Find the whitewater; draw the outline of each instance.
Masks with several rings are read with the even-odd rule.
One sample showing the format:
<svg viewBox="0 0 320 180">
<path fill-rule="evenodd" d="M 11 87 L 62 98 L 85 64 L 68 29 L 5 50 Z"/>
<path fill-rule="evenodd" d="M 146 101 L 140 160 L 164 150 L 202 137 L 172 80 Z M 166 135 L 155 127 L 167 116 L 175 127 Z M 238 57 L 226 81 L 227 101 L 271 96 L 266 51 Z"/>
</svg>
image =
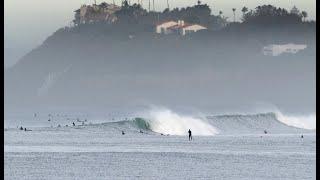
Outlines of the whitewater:
<svg viewBox="0 0 320 180">
<path fill-rule="evenodd" d="M 316 153 L 315 116 L 291 116 L 276 112 L 246 114 L 205 115 L 201 114 L 191 115 L 177 113 L 167 109 L 154 109 L 132 115 L 111 116 L 107 117 L 94 117 L 86 114 L 54 113 L 49 114 L 45 113 L 17 115 L 10 116 L 5 120 L 4 141 L 4 165 L 5 179 L 291 179 L 316 179 Z M 188 128 L 192 130 L 194 141 L 188 141 L 187 133 Z M 29 131 L 19 130 L 20 125 L 24 127 Z"/>
</svg>

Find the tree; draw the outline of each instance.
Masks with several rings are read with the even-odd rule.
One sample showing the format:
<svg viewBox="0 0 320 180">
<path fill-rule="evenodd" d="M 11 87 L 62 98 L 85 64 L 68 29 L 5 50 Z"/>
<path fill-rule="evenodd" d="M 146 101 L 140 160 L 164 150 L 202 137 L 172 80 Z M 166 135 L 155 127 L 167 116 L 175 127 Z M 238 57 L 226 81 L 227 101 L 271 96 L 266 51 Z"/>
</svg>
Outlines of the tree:
<svg viewBox="0 0 320 180">
<path fill-rule="evenodd" d="M 244 6 L 241 11 L 242 11 L 243 15 L 244 18 L 245 14 L 248 10 L 248 8 Z"/>
<path fill-rule="evenodd" d="M 299 15 L 300 11 L 299 10 L 295 5 L 290 11 L 291 14 L 294 14 Z"/>
<path fill-rule="evenodd" d="M 129 7 L 129 4 L 127 0 L 126 0 L 122 2 L 122 7 L 125 8 Z"/>
<path fill-rule="evenodd" d="M 122 8 L 119 10 L 115 12 L 115 14 L 118 18 L 120 22 L 128 23 L 128 24 L 137 23 L 141 21 L 141 17 L 145 16 L 147 14 L 146 10 L 142 8 L 140 4 L 138 4 L 134 3 L 133 5 L 129 5 L 129 3 L 125 0 L 124 2 L 123 0 Z"/>
<path fill-rule="evenodd" d="M 233 13 L 234 17 L 234 23 L 235 21 L 235 14 L 236 8 L 232 8 Z"/>
<path fill-rule="evenodd" d="M 301 14 L 303 17 L 304 22 L 305 20 L 308 15 L 306 11 L 302 11 Z"/>
<path fill-rule="evenodd" d="M 262 5 L 264 6 L 260 6 L 256 7 L 254 11 L 252 10 L 246 13 L 245 14 L 243 18 L 243 22 L 246 23 L 257 26 L 268 26 L 266 25 L 282 26 L 286 24 L 298 24 L 302 22 L 302 14 L 298 14 L 296 13 L 300 11 L 295 7 L 289 13 L 286 9 L 280 8 L 275 7 L 271 5 Z"/>
<path fill-rule="evenodd" d="M 78 9 L 74 11 L 75 13 L 74 19 L 73 22 L 75 25 L 79 25 L 80 23 L 80 9 Z"/>
</svg>

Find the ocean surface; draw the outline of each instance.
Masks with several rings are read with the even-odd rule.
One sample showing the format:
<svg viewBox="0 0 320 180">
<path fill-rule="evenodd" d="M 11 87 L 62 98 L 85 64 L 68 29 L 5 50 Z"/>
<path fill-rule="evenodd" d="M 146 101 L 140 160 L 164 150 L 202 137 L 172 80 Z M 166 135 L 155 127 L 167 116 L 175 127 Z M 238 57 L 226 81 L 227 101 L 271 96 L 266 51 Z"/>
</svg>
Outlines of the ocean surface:
<svg viewBox="0 0 320 180">
<path fill-rule="evenodd" d="M 143 117 L 130 117 L 112 118 L 105 120 L 84 115 L 61 115 L 56 114 L 44 115 L 38 114 L 30 115 L 29 120 L 22 121 L 24 117 L 13 116 L 5 120 L 4 143 L 4 179 L 267 179 L 316 179 L 316 139 L 315 130 L 296 127 L 286 124 L 274 113 L 266 113 L 247 115 L 228 115 L 197 117 L 183 116 L 167 111 L 150 113 Z M 189 141 L 187 135 L 188 128 L 192 130 L 193 140 Z M 20 125 L 28 131 L 20 130 Z"/>
</svg>

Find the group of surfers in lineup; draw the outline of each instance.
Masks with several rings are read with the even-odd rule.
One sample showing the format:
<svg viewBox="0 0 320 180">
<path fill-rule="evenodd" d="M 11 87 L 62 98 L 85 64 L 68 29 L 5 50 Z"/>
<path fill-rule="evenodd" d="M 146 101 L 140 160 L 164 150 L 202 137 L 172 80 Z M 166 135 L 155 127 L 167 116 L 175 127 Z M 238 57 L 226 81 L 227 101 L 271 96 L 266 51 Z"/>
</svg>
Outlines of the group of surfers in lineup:
<svg viewBox="0 0 320 180">
<path fill-rule="evenodd" d="M 192 141 L 192 132 L 189 128 L 188 133 L 189 141 Z M 26 131 L 33 131 L 25 128 L 22 127 L 22 126 L 18 129 Z M 79 122 L 83 122 L 82 123 L 83 126 L 85 121 L 86 123 L 87 119 L 86 118 L 84 122 L 82 121 Z M 264 130 L 264 134 L 267 134 L 268 133 L 267 130 Z M 122 135 L 125 135 L 125 133 L 122 129 Z M 75 126 L 75 124 L 76 123 L 72 122 L 72 125 Z M 304 138 L 303 134 L 302 136 L 301 134 L 300 138 Z M 143 133 L 145 133 L 141 130 L 138 132 Z M 35 117 L 38 115 L 35 113 L 34 116 Z M 61 127 L 60 123 L 58 126 L 59 127 Z M 49 118 L 51 115 L 52 114 L 49 114 Z M 78 118 L 77 117 L 77 121 L 79 121 Z M 47 120 L 50 121 L 51 121 L 51 119 Z M 161 135 L 164 135 L 162 132 Z M 65 126 L 68 127 L 68 125 Z M 260 137 L 262 137 L 261 135 Z"/>
<path fill-rule="evenodd" d="M 192 131 L 189 129 L 188 131 L 189 141 L 192 141 Z M 18 129 L 26 131 L 33 131 L 25 128 L 22 127 L 22 126 Z M 122 129 L 122 135 L 125 135 L 125 133 Z M 264 130 L 264 134 L 267 134 L 267 132 L 268 131 Z M 143 133 L 143 131 L 141 130 L 138 132 Z M 302 135 L 299 137 L 304 138 L 304 136 Z M 74 121 L 73 123 L 72 123 L 74 127 L 75 125 Z M 60 127 L 60 125 L 57 126 Z M 162 132 L 161 135 L 163 135 Z"/>
</svg>

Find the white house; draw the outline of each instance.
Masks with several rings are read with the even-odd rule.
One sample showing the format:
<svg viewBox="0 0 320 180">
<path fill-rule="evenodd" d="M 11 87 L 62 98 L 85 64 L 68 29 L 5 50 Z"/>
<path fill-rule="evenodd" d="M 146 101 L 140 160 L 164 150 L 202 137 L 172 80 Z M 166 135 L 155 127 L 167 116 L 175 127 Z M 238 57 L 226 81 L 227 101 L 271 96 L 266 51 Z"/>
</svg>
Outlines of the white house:
<svg viewBox="0 0 320 180">
<path fill-rule="evenodd" d="M 156 24 L 156 33 L 163 34 L 169 34 L 170 32 L 169 33 L 168 28 L 174 26 L 178 24 L 177 22 L 173 21 L 167 21 L 165 22 L 164 22 Z"/>
<path fill-rule="evenodd" d="M 303 44 L 295 44 L 289 43 L 291 44 L 273 44 L 263 47 L 263 54 L 266 55 L 277 56 L 283 53 L 290 53 L 294 54 L 303 49 L 307 48 L 307 45 Z"/>
<path fill-rule="evenodd" d="M 190 24 L 186 23 L 182 20 L 178 20 L 178 22 L 173 21 L 169 21 L 157 24 L 156 27 L 156 32 L 160 34 L 168 34 L 175 33 L 183 36 L 190 33 L 196 32 L 200 30 L 207 29 L 206 27 L 196 24 Z"/>
<path fill-rule="evenodd" d="M 185 35 L 191 33 L 198 32 L 196 31 L 207 29 L 206 27 L 196 24 L 193 24 L 189 25 L 185 25 L 181 27 L 180 33 L 181 35 Z"/>
</svg>

